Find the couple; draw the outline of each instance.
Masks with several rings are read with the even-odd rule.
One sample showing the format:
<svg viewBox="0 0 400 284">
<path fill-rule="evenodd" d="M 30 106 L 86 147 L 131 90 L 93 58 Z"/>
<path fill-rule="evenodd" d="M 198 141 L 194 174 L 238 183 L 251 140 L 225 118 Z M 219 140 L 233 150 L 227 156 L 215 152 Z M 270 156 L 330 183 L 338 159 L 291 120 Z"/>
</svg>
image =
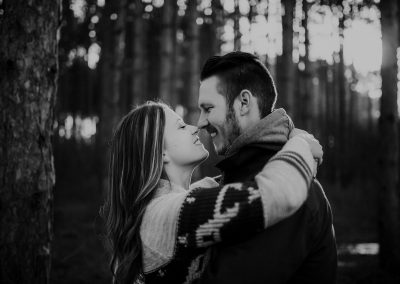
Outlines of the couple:
<svg viewBox="0 0 400 284">
<path fill-rule="evenodd" d="M 116 129 L 111 145 L 110 182 L 106 200 L 102 212 L 106 222 L 107 234 L 112 254 L 111 265 L 115 283 L 334 283 L 337 264 L 336 246 L 329 203 L 320 185 L 315 179 L 316 159 L 322 160 L 322 148 L 312 135 L 293 128 L 293 124 L 283 109 L 274 109 L 277 94 L 271 76 L 263 64 L 253 55 L 241 52 L 233 52 L 222 56 L 210 57 L 202 69 L 199 95 L 200 118 L 197 127 L 185 124 L 176 113 L 163 103 L 151 102 L 137 107 L 123 118 Z M 205 129 L 211 136 L 217 153 L 225 157 L 217 166 L 223 175 L 216 179 L 207 177 L 190 185 L 192 171 L 209 156 L 197 135 L 200 129 Z"/>
</svg>

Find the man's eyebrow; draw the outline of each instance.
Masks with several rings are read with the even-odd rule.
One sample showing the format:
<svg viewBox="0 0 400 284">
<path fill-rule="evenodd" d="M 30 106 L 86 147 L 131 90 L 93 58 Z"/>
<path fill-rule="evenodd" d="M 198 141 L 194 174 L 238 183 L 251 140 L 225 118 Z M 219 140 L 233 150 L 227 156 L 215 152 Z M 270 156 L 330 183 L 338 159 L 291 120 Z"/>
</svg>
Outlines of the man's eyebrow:
<svg viewBox="0 0 400 284">
<path fill-rule="evenodd" d="M 211 104 L 207 103 L 201 103 L 199 106 L 199 107 L 204 109 L 205 108 L 211 106 Z"/>
</svg>

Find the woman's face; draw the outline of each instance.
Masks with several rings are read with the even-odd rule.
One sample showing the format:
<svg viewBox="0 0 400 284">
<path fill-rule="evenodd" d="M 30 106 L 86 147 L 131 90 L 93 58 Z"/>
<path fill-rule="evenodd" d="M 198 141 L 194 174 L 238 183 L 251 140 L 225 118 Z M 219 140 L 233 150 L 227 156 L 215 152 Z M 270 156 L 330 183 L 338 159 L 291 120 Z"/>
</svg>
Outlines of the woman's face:
<svg viewBox="0 0 400 284">
<path fill-rule="evenodd" d="M 199 164 L 207 158 L 209 153 L 208 152 L 200 141 L 198 135 L 198 128 L 194 126 L 185 124 L 181 117 L 169 108 L 165 107 L 164 110 L 166 119 L 165 124 L 164 140 L 165 148 L 164 154 L 167 161 L 179 166 L 195 166 Z"/>
</svg>

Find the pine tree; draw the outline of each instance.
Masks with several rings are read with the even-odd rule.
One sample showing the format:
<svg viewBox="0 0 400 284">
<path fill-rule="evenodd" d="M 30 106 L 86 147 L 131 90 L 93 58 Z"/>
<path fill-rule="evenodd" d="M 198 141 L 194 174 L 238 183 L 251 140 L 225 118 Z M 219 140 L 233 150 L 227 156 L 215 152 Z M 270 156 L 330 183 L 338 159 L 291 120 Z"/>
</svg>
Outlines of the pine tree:
<svg viewBox="0 0 400 284">
<path fill-rule="evenodd" d="M 49 283 L 51 253 L 53 188 L 55 180 L 51 139 L 53 131 L 55 96 L 57 90 L 58 62 L 58 47 L 57 32 L 59 24 L 60 1 L 15 0 L 7 2 L 0 18 L 0 123 L 1 127 L 0 134 L 0 192 L 1 196 L 0 213 L 0 283 Z"/>
</svg>

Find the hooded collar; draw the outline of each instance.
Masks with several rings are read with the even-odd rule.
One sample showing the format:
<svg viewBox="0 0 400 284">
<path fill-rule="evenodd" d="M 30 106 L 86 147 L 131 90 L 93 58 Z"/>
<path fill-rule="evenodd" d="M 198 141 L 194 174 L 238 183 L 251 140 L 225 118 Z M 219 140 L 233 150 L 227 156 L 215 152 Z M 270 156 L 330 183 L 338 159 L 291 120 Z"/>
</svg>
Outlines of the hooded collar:
<svg viewBox="0 0 400 284">
<path fill-rule="evenodd" d="M 278 151 L 288 140 L 290 132 L 294 127 L 293 122 L 287 114 L 284 109 L 281 108 L 274 111 L 262 119 L 255 125 L 248 129 L 233 141 L 232 145 L 228 149 L 223 160 L 222 160 L 215 166 L 223 172 L 228 169 L 234 168 L 239 164 L 248 163 L 259 152 L 252 152 L 252 154 L 248 151 L 241 151 L 245 148 L 250 149 L 258 148 L 267 149 L 274 151 Z"/>
<path fill-rule="evenodd" d="M 242 147 L 252 144 L 263 144 L 264 148 L 269 146 L 273 149 L 275 149 L 277 145 L 282 145 L 286 143 L 288 139 L 290 131 L 294 128 L 293 122 L 287 114 L 284 109 L 280 108 L 275 110 L 271 113 L 262 119 L 255 125 L 251 127 L 234 140 L 232 144 L 228 149 L 225 155 L 225 158 L 232 156 L 238 152 Z"/>
</svg>

